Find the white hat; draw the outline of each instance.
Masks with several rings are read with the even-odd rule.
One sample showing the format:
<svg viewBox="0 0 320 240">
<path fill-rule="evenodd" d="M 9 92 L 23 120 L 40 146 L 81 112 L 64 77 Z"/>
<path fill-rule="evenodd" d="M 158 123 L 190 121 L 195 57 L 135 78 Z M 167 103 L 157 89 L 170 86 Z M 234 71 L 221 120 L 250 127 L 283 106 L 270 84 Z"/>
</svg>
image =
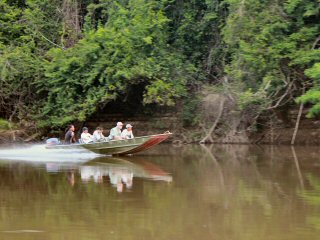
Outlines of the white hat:
<svg viewBox="0 0 320 240">
<path fill-rule="evenodd" d="M 121 122 L 117 122 L 117 126 L 123 125 L 123 123 Z"/>
<path fill-rule="evenodd" d="M 127 123 L 126 128 L 130 128 L 131 126 L 131 128 L 134 127 L 130 124 L 128 124 Z"/>
</svg>

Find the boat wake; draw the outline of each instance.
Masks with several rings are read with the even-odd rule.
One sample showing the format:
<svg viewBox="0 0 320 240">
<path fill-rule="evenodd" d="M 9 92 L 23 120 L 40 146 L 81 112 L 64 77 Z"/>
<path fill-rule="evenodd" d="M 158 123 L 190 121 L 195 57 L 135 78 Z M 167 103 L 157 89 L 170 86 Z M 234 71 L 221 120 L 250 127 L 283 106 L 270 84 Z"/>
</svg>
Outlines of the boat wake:
<svg viewBox="0 0 320 240">
<path fill-rule="evenodd" d="M 34 145 L 26 147 L 17 146 L 6 149 L 0 149 L 0 161 L 5 161 L 9 160 L 14 161 L 20 161 L 43 162 L 83 162 L 88 161 L 97 157 L 101 155 L 89 151 L 85 149 L 46 149 L 44 144 L 39 145 Z"/>
</svg>

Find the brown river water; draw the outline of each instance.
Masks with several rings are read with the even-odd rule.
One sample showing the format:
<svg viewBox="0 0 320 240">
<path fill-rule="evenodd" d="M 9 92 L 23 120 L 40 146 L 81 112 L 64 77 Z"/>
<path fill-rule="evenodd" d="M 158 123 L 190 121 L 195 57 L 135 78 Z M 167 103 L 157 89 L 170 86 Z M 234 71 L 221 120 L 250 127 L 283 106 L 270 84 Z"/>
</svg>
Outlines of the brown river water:
<svg viewBox="0 0 320 240">
<path fill-rule="evenodd" d="M 320 239 L 320 147 L 310 147 L 225 145 L 187 145 L 178 147 L 167 144 L 162 144 L 139 155 L 114 158 L 101 156 L 87 152 L 70 152 L 47 150 L 42 146 L 5 149 L 0 150 L 0 239 L 30 239 L 87 240 L 91 239 L 166 240 L 249 240 Z"/>
</svg>

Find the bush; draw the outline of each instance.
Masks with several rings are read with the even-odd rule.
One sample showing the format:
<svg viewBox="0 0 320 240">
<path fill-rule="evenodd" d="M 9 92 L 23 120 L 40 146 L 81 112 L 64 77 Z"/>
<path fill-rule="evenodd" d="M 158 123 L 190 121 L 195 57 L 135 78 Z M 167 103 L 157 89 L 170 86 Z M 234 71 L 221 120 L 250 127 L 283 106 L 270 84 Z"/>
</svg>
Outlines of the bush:
<svg viewBox="0 0 320 240">
<path fill-rule="evenodd" d="M 190 98 L 184 99 L 182 115 L 183 125 L 185 127 L 190 127 L 198 125 L 200 120 L 201 115 L 200 117 L 199 107 L 200 101 L 199 97 L 195 96 L 191 96 Z"/>
<path fill-rule="evenodd" d="M 10 123 L 6 120 L 0 118 L 0 130 L 6 130 L 10 129 Z"/>
</svg>

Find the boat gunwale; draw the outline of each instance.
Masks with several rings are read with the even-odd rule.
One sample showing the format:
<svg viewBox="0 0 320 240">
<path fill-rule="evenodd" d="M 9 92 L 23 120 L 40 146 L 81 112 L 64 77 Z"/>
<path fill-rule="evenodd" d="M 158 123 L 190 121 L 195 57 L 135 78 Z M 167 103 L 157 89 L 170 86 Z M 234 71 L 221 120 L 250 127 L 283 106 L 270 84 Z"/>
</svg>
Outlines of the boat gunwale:
<svg viewBox="0 0 320 240">
<path fill-rule="evenodd" d="M 142 136 L 137 137 L 129 139 L 112 140 L 103 142 L 82 143 L 80 144 L 64 144 L 50 145 L 46 145 L 46 148 L 51 148 L 53 149 L 59 147 L 57 148 L 64 147 L 69 147 L 71 148 L 76 146 L 78 147 L 88 146 L 92 146 L 96 145 L 97 147 L 100 145 L 105 145 L 108 143 L 120 142 L 125 141 L 132 141 L 138 139 L 148 138 L 150 139 L 153 137 L 164 136 L 168 136 L 173 134 L 171 133 L 165 133 L 161 134 L 158 134 Z M 139 144 L 122 145 L 121 147 L 137 146 L 142 144 L 144 143 L 137 143 Z M 111 148 L 116 147 L 114 146 L 112 147 L 103 147 L 104 149 L 107 148 Z M 89 150 L 91 150 L 87 148 L 85 147 L 84 148 Z M 96 148 L 94 149 L 98 149 L 100 148 Z"/>
</svg>

